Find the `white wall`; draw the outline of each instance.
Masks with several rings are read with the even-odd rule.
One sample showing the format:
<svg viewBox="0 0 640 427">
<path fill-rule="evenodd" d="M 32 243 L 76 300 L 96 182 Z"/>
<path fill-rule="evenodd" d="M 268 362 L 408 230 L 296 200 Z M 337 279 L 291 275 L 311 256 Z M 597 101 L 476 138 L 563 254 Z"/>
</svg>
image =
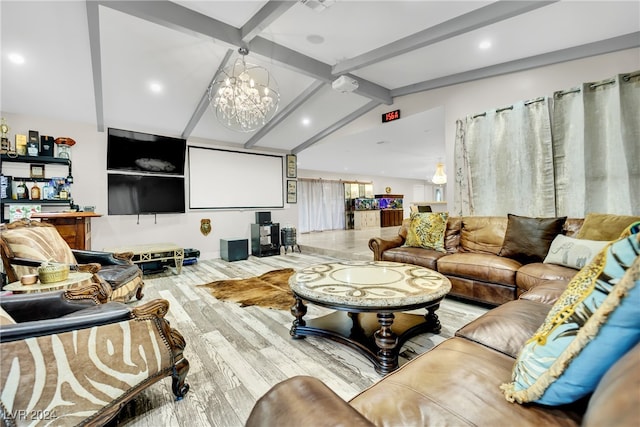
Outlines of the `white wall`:
<svg viewBox="0 0 640 427">
<path fill-rule="evenodd" d="M 393 108 L 400 108 L 406 116 L 441 106 L 445 107 L 446 151 L 446 169 L 449 176 L 446 193 L 449 203 L 453 188 L 453 153 L 456 119 L 513 103 L 522 100 L 551 95 L 554 91 L 568 88 L 584 82 L 606 79 L 616 74 L 640 70 L 640 48 L 578 60 L 410 95 L 396 99 Z M 94 249 L 138 243 L 174 242 L 185 247 L 199 248 L 203 259 L 219 257 L 219 238 L 250 238 L 250 225 L 255 219 L 254 210 L 248 211 L 196 211 L 181 215 L 158 215 L 156 224 L 153 216 L 141 216 L 139 225 L 135 216 L 105 216 L 93 220 L 92 240 Z M 106 152 L 106 133 L 97 133 L 95 125 L 64 122 L 42 118 L 16 115 L 2 112 L 10 127 L 11 139 L 15 133 L 26 134 L 30 128 L 46 135 L 71 137 L 78 142 L 72 149 L 74 183 L 72 194 L 78 205 L 95 205 L 98 213 L 107 213 Z M 372 181 L 375 193 L 384 193 L 384 188 L 390 186 L 393 192 L 414 198 L 414 185 L 425 185 L 425 200 L 429 200 L 432 189 L 428 182 L 387 178 L 332 174 L 300 170 L 298 177 Z M 390 110 L 390 106 L 384 105 L 337 131 L 346 134 L 378 125 L 381 112 Z M 286 205 L 284 209 L 271 210 L 273 221 L 286 225 L 297 225 L 297 205 Z M 213 230 L 206 238 L 199 232 L 201 218 L 211 218 Z M 193 140 L 187 142 L 222 146 L 226 144 L 214 141 Z M 223 184 L 212 182 L 212 191 L 228 191 Z M 407 209 L 412 200 L 407 199 L 404 204 Z"/>
<path fill-rule="evenodd" d="M 98 132 L 95 125 L 65 122 L 43 118 L 2 113 L 10 127 L 10 135 L 13 144 L 15 133 L 27 134 L 29 130 L 38 130 L 41 135 L 64 136 L 72 137 L 77 143 L 71 150 L 74 183 L 71 188 L 74 202 L 80 206 L 93 205 L 102 217 L 92 219 L 92 249 L 99 250 L 108 247 L 115 247 L 135 244 L 171 242 L 187 248 L 194 248 L 200 250 L 202 259 L 219 258 L 219 239 L 250 239 L 250 224 L 255 222 L 255 210 L 201 210 L 189 211 L 185 214 L 144 215 L 139 217 L 135 216 L 107 216 L 107 177 L 106 168 L 107 134 Z M 271 209 L 273 222 L 278 222 L 282 225 L 297 225 L 297 210 L 294 205 L 285 205 L 285 209 Z M 206 218 L 210 219 L 213 230 L 207 237 L 200 233 L 200 221 Z M 189 140 L 187 144 L 208 145 L 217 148 L 226 144 L 198 139 L 193 141 Z M 229 191 L 226 185 L 211 182 L 211 191 Z M 64 206 L 43 206 L 43 211 L 65 210 Z M 188 181 L 188 173 L 184 177 Z"/>
<path fill-rule="evenodd" d="M 392 109 L 401 109 L 404 117 L 441 106 L 445 109 L 445 129 L 446 155 L 445 166 L 448 177 L 446 196 L 450 210 L 452 207 L 454 159 L 455 121 L 466 116 L 481 113 L 485 111 L 510 105 L 515 102 L 545 96 L 551 96 L 555 91 L 567 89 L 585 82 L 604 80 L 618 74 L 629 73 L 640 69 L 640 49 L 636 48 L 543 67 L 535 69 L 475 81 L 418 93 L 394 99 L 394 105 L 382 105 L 337 131 L 334 135 L 346 135 L 359 132 L 379 124 L 381 114 Z"/>
</svg>

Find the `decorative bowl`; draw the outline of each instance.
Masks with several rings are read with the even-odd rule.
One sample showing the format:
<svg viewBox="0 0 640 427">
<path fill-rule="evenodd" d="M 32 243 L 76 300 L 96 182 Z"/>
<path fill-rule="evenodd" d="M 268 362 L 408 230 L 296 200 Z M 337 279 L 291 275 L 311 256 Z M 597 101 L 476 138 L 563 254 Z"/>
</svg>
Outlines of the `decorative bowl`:
<svg viewBox="0 0 640 427">
<path fill-rule="evenodd" d="M 69 275 L 69 266 L 65 264 L 60 264 L 48 262 L 42 264 L 38 269 L 38 273 L 41 283 L 45 284 L 49 283 L 53 283 L 63 281 L 67 279 Z"/>
<path fill-rule="evenodd" d="M 38 282 L 38 275 L 36 274 L 27 274 L 20 277 L 20 281 L 22 285 L 32 285 Z"/>
</svg>

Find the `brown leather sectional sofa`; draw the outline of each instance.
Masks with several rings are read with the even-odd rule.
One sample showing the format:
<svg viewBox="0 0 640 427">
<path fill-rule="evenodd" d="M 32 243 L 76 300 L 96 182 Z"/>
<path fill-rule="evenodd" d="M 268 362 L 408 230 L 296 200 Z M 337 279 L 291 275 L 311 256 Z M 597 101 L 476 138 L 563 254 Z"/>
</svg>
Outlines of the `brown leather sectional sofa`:
<svg viewBox="0 0 640 427">
<path fill-rule="evenodd" d="M 445 253 L 429 249 L 403 246 L 406 238 L 410 219 L 405 219 L 396 237 L 388 240 L 377 237 L 370 239 L 369 246 L 373 252 L 374 260 L 392 261 L 413 264 L 436 270 L 448 277 L 452 284 L 452 289 L 449 295 L 491 305 L 499 305 L 516 299 L 519 295 L 537 285 L 550 281 L 558 280 L 567 283 L 579 270 L 563 266 L 539 262 L 523 264 L 513 259 L 498 255 L 502 248 L 508 224 L 508 218 L 495 216 L 487 217 L 449 217 L 445 234 Z M 577 235 L 584 221 L 583 219 L 567 219 L 564 223 L 562 233 L 572 238 Z"/>
<path fill-rule="evenodd" d="M 508 403 L 499 387 L 510 380 L 516 356 L 526 340 L 531 337 L 543 321 L 552 304 L 565 287 L 564 281 L 549 281 L 526 292 L 518 299 L 496 307 L 458 331 L 455 336 L 416 358 L 354 397 L 347 403 L 338 396 L 318 379 L 298 376 L 277 384 L 256 403 L 246 425 L 250 427 L 263 426 L 299 426 L 303 425 L 324 426 L 501 426 L 635 426 L 640 418 L 640 394 L 637 387 L 640 382 L 640 343 L 611 366 L 592 395 L 574 404 L 554 407 L 532 404 Z"/>
</svg>

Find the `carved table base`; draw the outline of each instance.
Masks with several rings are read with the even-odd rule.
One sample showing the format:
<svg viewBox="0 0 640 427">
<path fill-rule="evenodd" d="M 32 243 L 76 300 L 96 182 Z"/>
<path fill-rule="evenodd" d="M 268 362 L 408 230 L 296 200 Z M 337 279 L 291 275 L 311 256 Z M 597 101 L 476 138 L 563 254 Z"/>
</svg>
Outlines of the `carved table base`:
<svg viewBox="0 0 640 427">
<path fill-rule="evenodd" d="M 442 328 L 435 312 L 439 307 L 440 300 L 434 301 L 425 306 L 427 313 L 423 316 L 415 314 L 401 313 L 395 313 L 388 311 L 359 313 L 342 311 L 337 311 L 325 316 L 306 321 L 303 318 L 308 309 L 300 298 L 296 296 L 296 303 L 291 307 L 291 312 L 295 318 L 289 333 L 293 338 L 300 339 L 309 336 L 314 336 L 327 338 L 356 350 L 368 358 L 373 364 L 377 372 L 384 375 L 398 369 L 398 355 L 401 348 L 407 340 L 419 334 L 428 332 L 439 333 Z"/>
</svg>

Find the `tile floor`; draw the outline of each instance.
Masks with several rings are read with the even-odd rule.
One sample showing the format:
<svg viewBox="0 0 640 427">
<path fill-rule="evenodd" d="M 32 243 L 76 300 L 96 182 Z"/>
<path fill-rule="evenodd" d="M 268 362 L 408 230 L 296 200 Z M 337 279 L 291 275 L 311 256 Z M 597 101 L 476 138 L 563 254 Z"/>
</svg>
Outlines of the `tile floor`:
<svg viewBox="0 0 640 427">
<path fill-rule="evenodd" d="M 334 230 L 318 232 L 302 233 L 298 234 L 297 241 L 302 252 L 306 251 L 318 254 L 333 256 L 339 258 L 357 260 L 373 260 L 373 254 L 368 245 L 369 239 L 373 237 L 391 238 L 397 235 L 400 228 L 398 225 L 393 227 L 375 228 L 360 230 Z"/>
</svg>

